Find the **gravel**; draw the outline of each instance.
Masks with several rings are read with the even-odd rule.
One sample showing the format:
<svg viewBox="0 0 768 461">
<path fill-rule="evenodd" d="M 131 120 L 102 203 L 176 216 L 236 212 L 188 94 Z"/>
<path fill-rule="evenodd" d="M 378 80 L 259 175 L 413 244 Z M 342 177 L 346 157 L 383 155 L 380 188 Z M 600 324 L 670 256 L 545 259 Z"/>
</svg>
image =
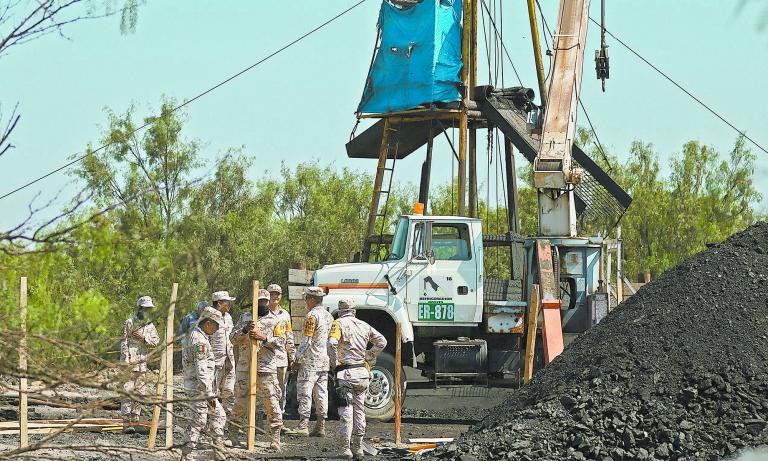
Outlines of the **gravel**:
<svg viewBox="0 0 768 461">
<path fill-rule="evenodd" d="M 456 460 L 482 459 L 539 460 L 718 460 L 734 457 L 752 446 L 763 450 L 768 442 L 768 223 L 758 223 L 680 264 L 646 286 L 607 317 L 604 321 L 575 340 L 551 365 L 536 374 L 530 385 L 510 397 L 456 442 L 433 452 L 432 457 Z"/>
</svg>

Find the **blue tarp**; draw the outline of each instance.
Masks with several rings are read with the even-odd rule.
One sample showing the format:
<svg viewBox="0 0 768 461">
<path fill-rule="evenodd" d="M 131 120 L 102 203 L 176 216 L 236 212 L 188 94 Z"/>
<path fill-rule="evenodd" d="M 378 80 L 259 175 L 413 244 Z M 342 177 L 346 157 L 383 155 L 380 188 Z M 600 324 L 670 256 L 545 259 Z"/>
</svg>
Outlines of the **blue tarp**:
<svg viewBox="0 0 768 461">
<path fill-rule="evenodd" d="M 461 46 L 461 30 L 462 0 L 424 0 L 409 8 L 401 9 L 383 0 L 378 22 L 381 33 L 380 43 L 367 79 L 361 102 L 358 107 L 358 113 L 381 113 L 407 110 L 423 104 L 460 102 L 459 84 L 462 65 Z"/>
</svg>

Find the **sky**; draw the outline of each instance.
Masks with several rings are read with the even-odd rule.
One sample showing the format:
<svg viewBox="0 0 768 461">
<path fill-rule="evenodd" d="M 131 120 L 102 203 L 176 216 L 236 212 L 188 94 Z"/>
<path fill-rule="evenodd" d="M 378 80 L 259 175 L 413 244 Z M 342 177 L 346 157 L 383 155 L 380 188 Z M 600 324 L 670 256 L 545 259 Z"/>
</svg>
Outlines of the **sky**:
<svg viewBox="0 0 768 461">
<path fill-rule="evenodd" d="M 15 48 L 0 57 L 0 102 L 5 115 L 17 101 L 22 118 L 12 140 L 17 147 L 0 158 L 0 195 L 63 164 L 90 144 L 97 144 L 106 123 L 105 107 L 122 113 L 133 103 L 138 117 L 153 115 L 163 96 L 186 100 L 255 62 L 349 6 L 356 1 L 260 0 L 219 2 L 149 0 L 140 8 L 136 32 L 121 36 L 117 17 L 78 23 L 66 29 L 66 39 L 54 34 Z M 201 155 L 209 164 L 231 147 L 240 147 L 255 159 L 251 177 L 274 174 L 282 167 L 317 161 L 374 173 L 376 161 L 347 159 L 345 151 L 370 61 L 380 0 L 368 0 L 352 12 L 298 44 L 186 107 L 185 135 L 202 143 Z M 761 2 L 738 0 L 608 0 L 606 27 L 764 146 L 768 146 L 768 93 L 764 84 L 768 70 L 768 32 L 758 30 L 765 8 Z M 621 159 L 626 159 L 631 142 L 638 139 L 653 143 L 665 166 L 687 140 L 696 139 L 726 154 L 733 146 L 737 134 L 608 37 L 611 76 L 604 94 L 594 76 L 593 51 L 599 46 L 599 29 L 591 25 L 586 50 L 582 98 L 603 145 Z M 525 85 L 537 89 L 525 0 L 503 0 L 504 41 Z M 40 205 L 61 193 L 58 203 L 78 190 L 70 174 L 59 173 L 0 202 L 0 230 L 22 221 L 31 200 Z M 398 184 L 416 183 L 424 153 L 417 152 L 396 165 L 395 180 Z M 443 141 L 435 147 L 433 186 L 451 178 L 451 151 Z M 768 155 L 753 148 L 759 154 L 755 177 L 758 189 L 766 197 L 758 208 L 768 210 Z M 487 196 L 484 146 L 480 146 L 480 196 Z M 549 24 L 554 25 L 558 1 L 540 0 Z M 510 66 L 505 66 L 506 85 L 515 85 Z M 600 1 L 591 4 L 591 16 L 599 18 Z M 479 84 L 487 83 L 487 72 L 480 71 Z M 485 68 L 482 39 L 480 69 Z M 582 115 L 578 124 L 586 126 Z"/>
</svg>

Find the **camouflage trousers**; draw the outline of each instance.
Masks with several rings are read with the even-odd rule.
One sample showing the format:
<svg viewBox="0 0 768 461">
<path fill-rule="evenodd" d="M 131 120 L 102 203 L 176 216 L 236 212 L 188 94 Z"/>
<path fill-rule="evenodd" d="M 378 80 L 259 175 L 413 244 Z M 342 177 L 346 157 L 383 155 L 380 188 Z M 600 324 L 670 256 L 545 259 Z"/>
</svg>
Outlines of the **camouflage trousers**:
<svg viewBox="0 0 768 461">
<path fill-rule="evenodd" d="M 288 372 L 287 373 L 288 367 L 277 367 L 277 377 L 278 383 L 280 390 L 280 406 L 281 412 L 285 413 L 285 405 L 287 392 L 286 388 L 287 384 Z"/>
<path fill-rule="evenodd" d="M 349 403 L 345 406 L 338 408 L 340 423 L 339 434 L 343 441 L 349 446 L 352 435 L 360 436 L 364 436 L 366 427 L 365 406 L 365 398 L 369 384 L 369 378 L 360 378 L 356 379 L 338 379 L 337 384 L 343 391 L 346 395 Z"/>
<path fill-rule="evenodd" d="M 147 391 L 146 372 L 142 371 L 132 371 L 129 378 L 124 384 L 123 389 L 128 395 L 132 395 L 139 397 L 147 395 Z M 121 406 L 121 417 L 128 419 L 138 419 L 141 413 L 142 407 L 141 403 L 129 397 L 122 399 Z"/>
<path fill-rule="evenodd" d="M 185 442 L 192 450 L 196 447 L 202 433 L 208 424 L 208 426 L 214 438 L 223 437 L 224 429 L 226 422 L 226 415 L 223 407 L 217 398 L 214 407 L 211 407 L 205 397 L 194 391 L 187 390 L 185 393 L 189 401 L 185 402 L 190 411 L 187 412 L 189 418 Z"/>
<path fill-rule="evenodd" d="M 282 413 L 280 406 L 280 390 L 276 373 L 266 373 L 258 372 L 258 383 L 257 396 L 261 401 L 269 423 L 271 428 L 279 428 L 283 426 Z M 238 372 L 235 387 L 235 404 L 230 418 L 233 423 L 241 427 L 246 427 L 249 402 L 249 372 Z"/>
<path fill-rule="evenodd" d="M 227 416 L 231 415 L 235 402 L 235 389 L 236 373 L 234 367 L 227 372 L 222 364 L 221 368 L 218 364 L 215 369 L 214 382 L 218 396 L 220 397 L 222 405 Z"/>
<path fill-rule="evenodd" d="M 299 368 L 297 379 L 297 395 L 299 408 L 298 410 L 301 419 L 309 419 L 311 414 L 311 406 L 314 400 L 316 415 L 318 419 L 326 419 L 328 411 L 328 391 L 327 387 L 328 379 L 328 371 L 307 371 Z"/>
</svg>

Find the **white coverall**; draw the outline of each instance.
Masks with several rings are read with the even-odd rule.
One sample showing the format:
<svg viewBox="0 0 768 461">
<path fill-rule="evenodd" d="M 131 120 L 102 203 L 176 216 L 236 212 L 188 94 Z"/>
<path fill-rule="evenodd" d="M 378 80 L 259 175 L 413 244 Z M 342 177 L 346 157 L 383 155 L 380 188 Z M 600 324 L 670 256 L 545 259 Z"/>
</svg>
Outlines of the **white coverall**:
<svg viewBox="0 0 768 461">
<path fill-rule="evenodd" d="M 355 443 L 359 443 L 365 434 L 366 421 L 365 416 L 365 396 L 369 387 L 370 373 L 366 365 L 372 365 L 375 361 L 376 356 L 386 347 L 387 342 L 384 336 L 364 321 L 356 318 L 353 310 L 340 310 L 338 319 L 333 322 L 328 341 L 328 352 L 332 366 L 336 371 L 337 386 L 341 387 L 346 395 L 348 404 L 344 406 L 339 406 L 339 413 L 341 424 L 339 429 L 342 442 L 349 448 L 352 435 L 356 436 Z M 371 349 L 366 351 L 369 341 L 373 345 Z"/>
<path fill-rule="evenodd" d="M 215 360 L 209 337 L 196 325 L 183 340 L 182 360 L 184 373 L 184 387 L 191 411 L 186 437 L 186 442 L 189 448 L 194 449 L 198 443 L 201 433 L 209 421 L 212 432 L 215 438 L 223 437 L 223 431 L 226 420 L 226 415 L 223 407 L 217 398 L 213 408 L 209 407 L 207 399 L 218 396 L 214 387 L 215 369 Z M 209 410 L 212 418 L 208 421 Z"/>
<path fill-rule="evenodd" d="M 146 383 L 147 359 L 149 348 L 155 348 L 161 340 L 152 321 L 145 324 L 135 315 L 125 321 L 122 333 L 121 348 L 121 363 L 133 364 L 130 370 L 131 375 L 124 384 L 124 391 L 130 395 L 134 393 L 138 396 L 147 395 Z M 121 404 L 121 416 L 126 419 L 138 420 L 141 412 L 141 405 L 130 398 L 125 398 Z M 138 332 L 143 339 L 133 338 L 133 332 Z"/>
</svg>

